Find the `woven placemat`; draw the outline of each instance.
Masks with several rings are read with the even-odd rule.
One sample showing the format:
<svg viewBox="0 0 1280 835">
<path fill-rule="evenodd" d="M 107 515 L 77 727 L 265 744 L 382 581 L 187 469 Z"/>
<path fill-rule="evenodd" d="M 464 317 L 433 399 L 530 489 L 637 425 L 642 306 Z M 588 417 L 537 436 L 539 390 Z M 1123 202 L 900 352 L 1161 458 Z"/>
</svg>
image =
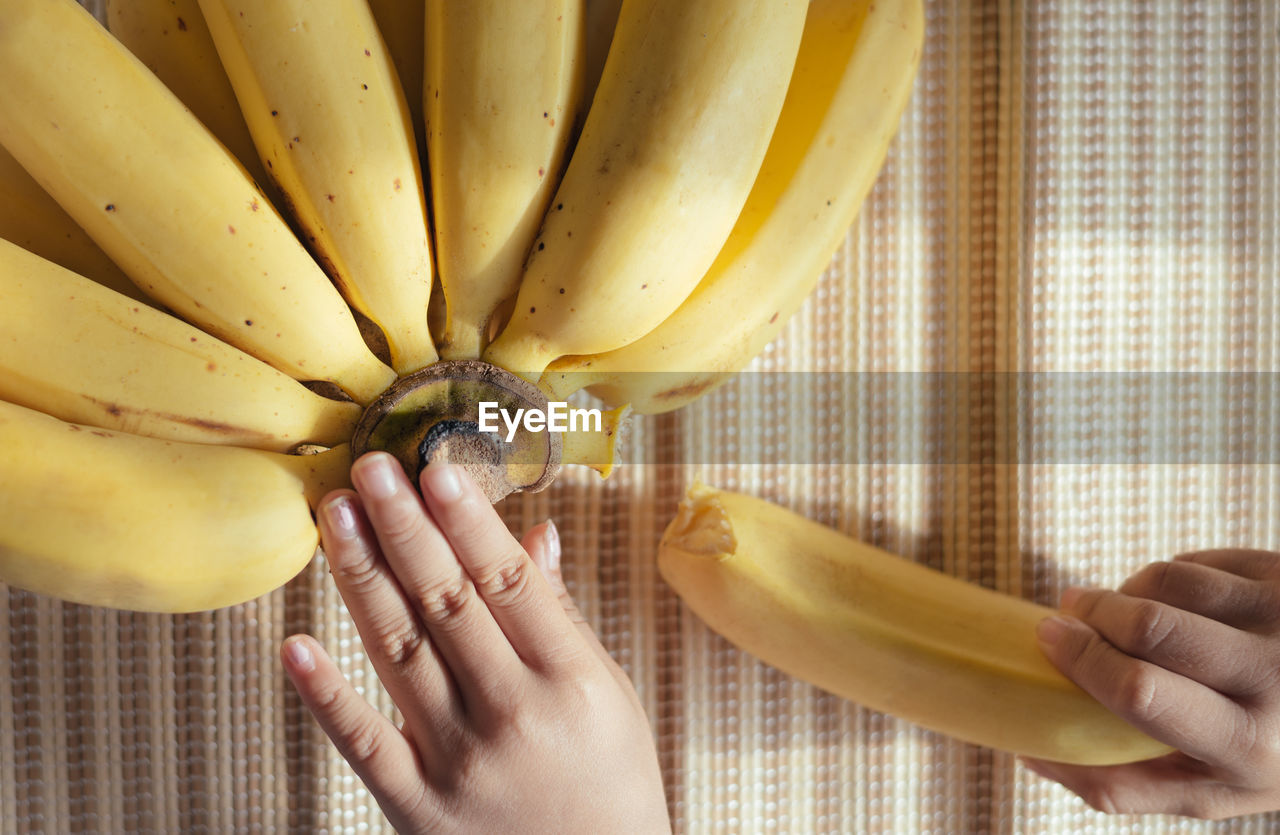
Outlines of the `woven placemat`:
<svg viewBox="0 0 1280 835">
<path fill-rule="evenodd" d="M 691 478 L 768 497 L 846 532 L 972 581 L 1051 604 L 1067 582 L 1114 584 L 1147 562 L 1208 545 L 1280 548 L 1280 304 L 1280 115 L 1279 12 L 1276 3 L 1190 0 L 929 2 L 926 49 L 914 95 L 882 177 L 812 298 L 745 376 L 679 413 L 636 421 L 623 467 L 608 481 L 570 472 L 545 493 L 506 500 L 502 513 L 515 530 L 553 516 L 562 532 L 566 578 L 583 611 L 636 683 L 655 729 L 673 822 L 679 832 L 1057 833 L 1268 832 L 1280 830 L 1280 814 L 1219 823 L 1101 815 L 1004 754 L 966 745 L 814 690 L 734 649 L 687 612 L 654 571 L 656 541 Z M 392 712 L 324 568 L 318 561 L 285 588 L 240 607 L 189 616 L 140 615 L 83 607 L 0 587 L 0 788 L 0 827 L 5 832 L 342 832 L 386 829 L 378 809 L 301 708 L 275 660 L 280 640 L 298 630 L 318 635 L 369 699 Z"/>
</svg>

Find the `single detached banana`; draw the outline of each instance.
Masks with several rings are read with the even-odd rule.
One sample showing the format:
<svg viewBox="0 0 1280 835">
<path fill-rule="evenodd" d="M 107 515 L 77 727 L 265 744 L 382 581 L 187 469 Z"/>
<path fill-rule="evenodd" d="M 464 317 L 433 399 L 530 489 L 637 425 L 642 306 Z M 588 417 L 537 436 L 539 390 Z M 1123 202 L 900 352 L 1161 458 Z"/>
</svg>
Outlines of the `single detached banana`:
<svg viewBox="0 0 1280 835">
<path fill-rule="evenodd" d="M 697 485 L 691 488 L 661 540 L 658 559 L 661 575 L 707 625 L 739 647 L 787 673 L 850 700 L 973 743 L 1043 759 L 1093 765 L 1120 763 L 1156 757 L 1171 750 L 1117 717 L 1056 670 L 1037 648 L 1035 626 L 1052 609 L 973 585 L 854 540 L 778 506 L 753 497 Z"/>
<path fill-rule="evenodd" d="M 484 355 L 486 360 L 536 382 L 548 364 L 561 355 L 605 352 L 640 338 L 673 312 L 706 272 L 727 237 L 754 181 L 782 105 L 801 38 L 807 3 L 800 0 L 627 0 L 622 7 L 607 60 L 578 144 L 529 257 L 510 322 Z"/>
<path fill-rule="evenodd" d="M 630 403 L 637 413 L 660 413 L 684 406 L 743 368 L 773 339 L 811 291 L 856 216 L 879 171 L 909 96 L 920 56 L 923 33 L 922 0 L 813 0 L 788 94 L 760 172 L 734 229 L 705 277 L 670 317 L 637 341 L 609 353 L 561 358 L 549 367 L 540 384 L 558 400 L 585 386 L 608 403 Z"/>
<path fill-rule="evenodd" d="M 428 327 L 427 313 L 432 281 L 432 265 L 424 194 L 413 124 L 393 63 L 366 0 L 200 0 L 200 5 L 263 162 L 290 204 L 312 247 L 348 301 L 380 328 L 388 343 L 393 367 L 403 375 L 438 360 Z"/>
<path fill-rule="evenodd" d="M 395 65 L 420 145 L 424 138 L 423 99 L 425 8 L 424 0 L 368 0 L 383 39 Z"/>
<path fill-rule="evenodd" d="M 136 300 L 152 303 L 62 209 L 4 148 L 0 145 L 0 237 L 81 274 Z"/>
<path fill-rule="evenodd" d="M 264 451 L 156 440 L 68 423 L 0 400 L 0 581 L 31 591 L 86 604 L 144 611 L 185 612 L 217 608 L 243 602 L 275 589 L 297 574 L 314 555 L 318 539 L 309 505 L 333 487 L 342 486 L 351 457 L 345 445 L 317 455 L 293 456 Z"/>
<path fill-rule="evenodd" d="M 485 348 L 494 311 L 518 290 L 522 267 L 554 191 L 579 108 L 582 85 L 584 40 L 582 0 L 527 0 L 518 4 L 497 0 L 428 0 L 426 20 L 426 78 L 424 93 L 437 261 L 447 312 L 440 352 L 445 359 L 477 359 Z"/>
<path fill-rule="evenodd" d="M 344 301 L 233 156 L 151 72 L 73 0 L 3 0 L 0 11 L 0 142 L 140 288 L 192 323 L 299 379 L 332 381 L 362 403 L 371 400 L 393 380 L 395 375 L 368 350 Z"/>
<path fill-rule="evenodd" d="M 238 106 L 234 92 L 223 68 L 197 0 L 106 0 L 106 17 L 109 31 L 149 68 L 173 92 L 182 100 L 244 166 L 259 185 L 270 185 L 259 159 L 247 126 Z"/>
<path fill-rule="evenodd" d="M 173 317 L 99 285 L 5 241 L 0 241 L 0 380 L 0 398 L 67 420 L 162 439 L 234 445 L 285 451 L 303 443 L 331 446 L 349 440 L 362 411 L 356 404 L 323 398 L 274 368 Z"/>
</svg>

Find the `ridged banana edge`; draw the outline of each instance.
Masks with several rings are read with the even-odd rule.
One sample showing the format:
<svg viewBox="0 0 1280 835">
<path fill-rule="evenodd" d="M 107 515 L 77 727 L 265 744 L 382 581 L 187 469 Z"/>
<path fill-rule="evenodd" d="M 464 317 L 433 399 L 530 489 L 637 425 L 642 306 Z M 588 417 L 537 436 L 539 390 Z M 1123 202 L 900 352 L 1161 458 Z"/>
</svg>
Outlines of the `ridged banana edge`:
<svg viewBox="0 0 1280 835">
<path fill-rule="evenodd" d="M 768 501 L 699 484 L 692 486 L 660 541 L 658 563 L 661 576 L 709 627 L 745 651 L 795 677 L 867 707 L 888 713 L 965 741 L 1046 760 L 1091 765 L 1115 764 L 1153 758 L 1172 750 L 1129 725 L 1060 673 L 1037 649 L 1035 625 L 1054 610 L 960 580 L 854 540 Z"/>
</svg>

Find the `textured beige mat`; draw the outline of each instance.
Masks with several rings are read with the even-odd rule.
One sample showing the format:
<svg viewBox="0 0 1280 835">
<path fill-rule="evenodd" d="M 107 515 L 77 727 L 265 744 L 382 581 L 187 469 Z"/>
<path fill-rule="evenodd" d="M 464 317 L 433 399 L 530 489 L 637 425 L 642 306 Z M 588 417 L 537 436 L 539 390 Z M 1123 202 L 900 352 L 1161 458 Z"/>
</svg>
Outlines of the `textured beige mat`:
<svg viewBox="0 0 1280 835">
<path fill-rule="evenodd" d="M 1116 583 L 1146 562 L 1205 545 L 1280 548 L 1280 303 L 1280 125 L 1279 10 L 1273 1 L 975 2 L 929 2 L 926 50 L 914 97 L 882 178 L 815 295 L 746 377 L 682 412 L 637 423 L 625 467 L 607 482 L 571 473 L 544 494 L 507 500 L 503 513 L 516 529 L 554 516 L 563 534 L 567 580 L 587 615 L 636 682 L 655 726 L 673 821 L 680 832 L 1096 832 L 1280 832 L 1280 816 L 1258 816 L 1217 824 L 1100 815 L 1002 754 L 961 744 L 813 690 L 736 651 L 686 612 L 654 572 L 655 544 L 684 486 L 693 476 L 777 500 L 843 530 L 975 582 L 1051 603 L 1065 582 Z M 236 609 L 179 617 L 126 614 L 72 605 L 9 589 L 0 610 L 0 821 L 5 832 L 340 832 L 384 829 L 378 810 L 300 708 L 275 659 L 279 640 L 295 630 L 316 633 L 370 699 L 390 710 L 322 566 L 315 564 L 286 588 Z"/>
</svg>

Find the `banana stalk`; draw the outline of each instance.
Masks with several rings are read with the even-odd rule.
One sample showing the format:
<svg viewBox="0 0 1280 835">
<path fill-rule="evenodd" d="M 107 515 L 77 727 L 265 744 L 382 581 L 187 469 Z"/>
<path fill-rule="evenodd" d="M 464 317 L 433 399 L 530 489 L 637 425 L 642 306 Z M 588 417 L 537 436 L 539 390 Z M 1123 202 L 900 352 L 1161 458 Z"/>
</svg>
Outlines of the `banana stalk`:
<svg viewBox="0 0 1280 835">
<path fill-rule="evenodd" d="M 402 375 L 438 360 L 428 327 L 427 313 L 433 277 L 424 192 L 412 119 L 391 58 L 366 0 L 200 0 L 200 5 L 262 160 L 290 205 L 312 247 L 349 303 L 379 327 L 389 347 L 391 364 Z"/>
<path fill-rule="evenodd" d="M 286 451 L 302 443 L 330 446 L 349 440 L 362 410 L 356 404 L 322 398 L 276 369 L 165 313 L 139 303 L 6 242 L 0 241 L 0 342 L 0 398 L 70 421 L 162 439 L 232 445 Z"/>
<path fill-rule="evenodd" d="M 360 401 L 369 401 L 388 385 L 395 375 L 369 351 L 350 312 L 340 296 L 235 158 L 150 71 L 73 0 L 5 0 L 0 10 L 0 142 L 142 290 L 199 327 L 299 379 L 332 381 Z"/>
<path fill-rule="evenodd" d="M 621 10 L 609 54 L 578 144 L 528 259 L 510 322 L 484 355 L 486 360 L 536 382 L 551 361 L 562 355 L 605 352 L 640 338 L 672 313 L 704 275 L 729 233 L 756 176 L 782 105 L 800 42 L 807 3 L 794 0 L 707 0 L 627 0 Z"/>
<path fill-rule="evenodd" d="M 811 291 L 848 230 L 880 170 L 910 92 L 920 56 L 923 34 L 922 0 L 813 0 L 787 97 L 760 172 L 733 229 L 708 273 L 668 319 L 633 343 L 608 353 L 563 358 L 550 365 L 540 384 L 558 400 L 585 386 L 609 404 L 630 403 L 637 413 L 650 414 L 678 409 L 725 381 L 746 365 L 773 339 Z"/>
<path fill-rule="evenodd" d="M 1171 750 L 1126 723 L 1062 675 L 1039 651 L 1034 634 L 1036 624 L 1054 610 L 965 582 L 856 541 L 780 507 L 756 498 L 695 484 L 660 541 L 658 563 L 661 575 L 707 625 L 737 646 L 785 672 L 835 694 L 969 742 L 1042 759 L 1092 765 L 1116 764 L 1159 756 Z"/>
<path fill-rule="evenodd" d="M 582 88 L 584 37 L 582 0 L 529 0 L 516 4 L 494 0 L 458 3 L 451 0 L 427 0 L 426 85 L 424 89 L 437 259 L 446 305 L 446 320 L 440 351 L 445 359 L 477 359 L 488 342 L 490 321 L 501 304 L 517 292 L 524 261 L 553 194 L 578 112 Z"/>
<path fill-rule="evenodd" d="M 86 604 L 143 611 L 190 612 L 238 604 L 275 589 L 296 575 L 313 557 L 319 540 L 308 503 L 341 483 L 351 458 L 345 445 L 313 456 L 289 456 L 271 452 L 155 440 L 67 423 L 0 400 L 0 581 L 28 590 Z"/>
</svg>

